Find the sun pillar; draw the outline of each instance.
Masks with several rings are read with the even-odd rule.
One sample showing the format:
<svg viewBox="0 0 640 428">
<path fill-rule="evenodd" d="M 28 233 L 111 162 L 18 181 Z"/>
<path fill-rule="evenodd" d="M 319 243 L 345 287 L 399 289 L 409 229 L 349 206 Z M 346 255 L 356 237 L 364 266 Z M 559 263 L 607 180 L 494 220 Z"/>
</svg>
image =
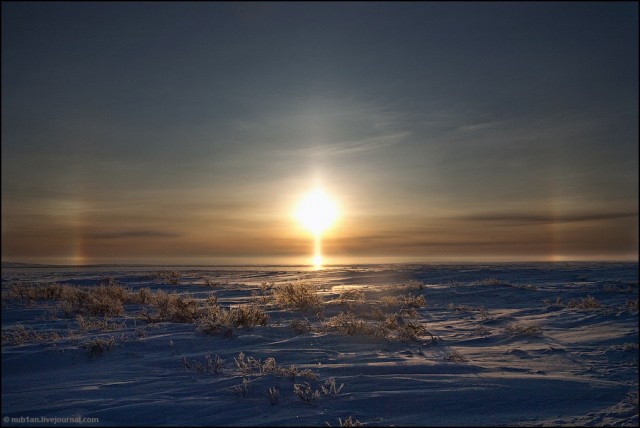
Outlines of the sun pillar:
<svg viewBox="0 0 640 428">
<path fill-rule="evenodd" d="M 337 217 L 338 211 L 334 202 L 320 189 L 315 189 L 304 197 L 300 203 L 296 212 L 296 216 L 304 228 L 313 234 L 314 242 L 314 246 L 313 265 L 315 269 L 321 269 L 323 264 L 321 243 L 322 233 L 331 226 Z"/>
<path fill-rule="evenodd" d="M 321 269 L 322 267 L 322 262 L 321 239 L 321 234 L 320 232 L 316 232 L 314 238 L 314 256 L 313 260 L 314 268 L 317 269 Z"/>
</svg>

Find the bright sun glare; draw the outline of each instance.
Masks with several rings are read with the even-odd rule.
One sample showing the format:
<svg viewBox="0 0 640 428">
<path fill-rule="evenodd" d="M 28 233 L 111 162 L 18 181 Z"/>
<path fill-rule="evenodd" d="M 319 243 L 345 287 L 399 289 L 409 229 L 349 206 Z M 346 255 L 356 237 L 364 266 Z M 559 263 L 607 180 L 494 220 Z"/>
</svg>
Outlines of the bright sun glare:
<svg viewBox="0 0 640 428">
<path fill-rule="evenodd" d="M 302 200 L 295 215 L 304 228 L 313 233 L 315 241 L 313 264 L 317 269 L 321 268 L 323 261 L 321 247 L 321 234 L 331 226 L 338 217 L 338 210 L 336 204 L 328 197 L 324 191 L 316 189 L 305 196 Z"/>
<path fill-rule="evenodd" d="M 331 226 L 336 219 L 338 214 L 337 208 L 334 202 L 322 190 L 316 189 L 305 196 L 298 207 L 297 218 L 306 229 L 315 234 L 320 234 Z"/>
</svg>

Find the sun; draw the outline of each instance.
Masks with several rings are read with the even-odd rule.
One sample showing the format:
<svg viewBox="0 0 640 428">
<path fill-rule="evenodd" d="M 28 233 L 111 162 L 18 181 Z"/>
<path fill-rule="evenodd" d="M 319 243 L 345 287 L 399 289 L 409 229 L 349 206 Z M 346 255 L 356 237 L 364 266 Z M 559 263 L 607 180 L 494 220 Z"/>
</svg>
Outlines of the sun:
<svg viewBox="0 0 640 428">
<path fill-rule="evenodd" d="M 296 212 L 296 217 L 303 227 L 314 235 L 314 251 L 313 264 L 316 269 L 321 269 L 323 262 L 321 243 L 322 233 L 330 227 L 336 220 L 338 216 L 338 210 L 337 206 L 329 196 L 320 189 L 315 189 L 306 195 L 301 201 Z"/>
<path fill-rule="evenodd" d="M 320 189 L 315 189 L 306 195 L 301 201 L 297 211 L 296 216 L 304 228 L 311 232 L 315 235 L 319 235 L 326 230 L 334 223 L 338 216 L 338 210 L 336 205 L 328 196 L 325 192 Z"/>
</svg>

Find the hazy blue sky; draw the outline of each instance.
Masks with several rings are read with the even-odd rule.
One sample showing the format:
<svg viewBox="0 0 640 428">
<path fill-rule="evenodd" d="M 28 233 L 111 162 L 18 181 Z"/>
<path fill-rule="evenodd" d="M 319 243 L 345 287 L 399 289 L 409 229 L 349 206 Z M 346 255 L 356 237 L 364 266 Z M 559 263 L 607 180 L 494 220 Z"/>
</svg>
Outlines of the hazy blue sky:
<svg viewBox="0 0 640 428">
<path fill-rule="evenodd" d="M 132 262 L 192 263 L 245 262 L 307 262 L 313 242 L 292 218 L 298 199 L 318 184 L 339 203 L 341 218 L 325 235 L 323 245 L 327 261 L 633 259 L 638 259 L 638 4 L 634 2 L 509 3 L 329 2 L 273 3 L 61 2 L 2 2 L 2 260 L 71 263 Z"/>
</svg>

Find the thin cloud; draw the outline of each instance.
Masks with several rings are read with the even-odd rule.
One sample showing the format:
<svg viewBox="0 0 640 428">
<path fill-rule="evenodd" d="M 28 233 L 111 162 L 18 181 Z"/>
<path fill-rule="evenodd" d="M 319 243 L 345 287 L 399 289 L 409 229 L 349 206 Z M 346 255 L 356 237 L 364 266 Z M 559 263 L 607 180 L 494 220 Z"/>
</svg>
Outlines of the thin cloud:
<svg viewBox="0 0 640 428">
<path fill-rule="evenodd" d="M 133 230 L 135 231 L 120 231 L 116 232 L 94 233 L 87 235 L 88 238 L 97 239 L 115 239 L 138 238 L 176 238 L 181 236 L 180 234 L 167 232 L 155 231 Z"/>
<path fill-rule="evenodd" d="M 478 132 L 486 130 L 493 129 L 506 125 L 509 122 L 505 121 L 490 121 L 492 122 L 477 123 L 466 125 L 462 125 L 455 129 L 460 132 Z"/>
<path fill-rule="evenodd" d="M 479 222 L 495 222 L 524 224 L 546 224 L 565 223 L 584 222 L 602 220 L 610 220 L 637 217 L 639 213 L 619 212 L 613 212 L 611 213 L 579 214 L 567 215 L 537 214 L 501 213 L 492 213 L 458 217 L 461 220 Z"/>
<path fill-rule="evenodd" d="M 289 153 L 298 156 L 325 157 L 347 155 L 373 151 L 392 146 L 397 144 L 411 134 L 406 131 L 388 134 L 349 141 L 334 142 L 296 150 L 290 150 Z"/>
</svg>

